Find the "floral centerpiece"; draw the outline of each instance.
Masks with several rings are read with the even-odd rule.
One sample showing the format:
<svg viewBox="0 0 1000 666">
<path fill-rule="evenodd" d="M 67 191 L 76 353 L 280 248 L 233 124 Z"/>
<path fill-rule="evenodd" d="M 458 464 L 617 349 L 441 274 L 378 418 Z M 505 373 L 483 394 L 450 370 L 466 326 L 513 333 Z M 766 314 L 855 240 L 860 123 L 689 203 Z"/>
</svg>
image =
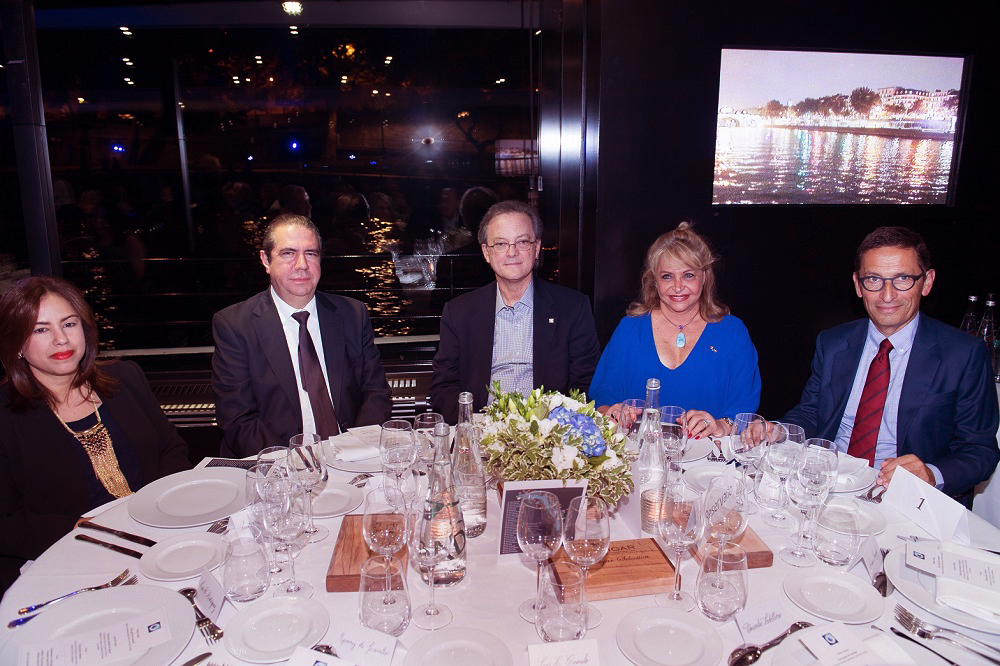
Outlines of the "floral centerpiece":
<svg viewBox="0 0 1000 666">
<path fill-rule="evenodd" d="M 490 473 L 501 479 L 510 481 L 559 479 L 588 481 L 588 495 L 602 497 L 613 509 L 621 497 L 632 492 L 633 484 L 624 452 L 624 436 L 618 432 L 615 423 L 597 412 L 592 401 L 586 403 L 584 394 L 574 390 L 567 396 L 558 392 L 536 389 L 526 396 L 515 392 L 503 393 L 497 382 L 489 389 L 495 401 L 486 408 L 481 450 L 488 456 L 487 467 Z"/>
</svg>

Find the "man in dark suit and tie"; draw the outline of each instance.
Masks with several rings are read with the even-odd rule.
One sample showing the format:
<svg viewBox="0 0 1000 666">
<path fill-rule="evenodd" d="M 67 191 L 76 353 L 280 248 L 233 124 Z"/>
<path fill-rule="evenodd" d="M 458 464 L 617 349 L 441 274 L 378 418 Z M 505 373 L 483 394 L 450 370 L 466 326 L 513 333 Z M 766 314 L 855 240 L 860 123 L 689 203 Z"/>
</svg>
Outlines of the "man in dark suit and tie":
<svg viewBox="0 0 1000 666">
<path fill-rule="evenodd" d="M 525 393 L 542 386 L 548 390 L 587 389 L 600 356 L 600 348 L 588 297 L 574 290 L 535 279 L 533 273 L 541 248 L 542 221 L 536 209 L 524 201 L 502 201 L 488 210 L 479 227 L 478 238 L 484 257 L 494 271 L 497 281 L 447 302 L 442 314 L 439 349 L 433 360 L 432 405 L 451 424 L 457 420 L 459 392 L 472 391 L 474 411 L 487 405 L 489 384 L 498 380 L 503 390 Z"/>
<path fill-rule="evenodd" d="M 355 299 L 315 291 L 320 278 L 321 242 L 319 231 L 307 217 L 285 213 L 276 217 L 267 227 L 260 259 L 270 278 L 271 288 L 217 313 L 212 322 L 216 347 L 213 357 L 213 387 L 217 397 L 216 416 L 223 433 L 222 455 L 241 457 L 253 455 L 265 447 L 287 445 L 291 436 L 303 432 L 316 433 L 325 438 L 353 426 L 380 424 L 391 417 L 391 394 L 376 346 L 366 307 Z"/>
<path fill-rule="evenodd" d="M 990 357 L 982 341 L 918 312 L 921 298 L 930 293 L 935 277 L 926 245 L 920 235 L 903 227 L 880 227 L 867 236 L 857 250 L 853 282 L 870 317 L 828 329 L 819 334 L 811 373 L 800 402 L 782 420 L 803 426 L 807 437 L 820 437 L 834 441 L 838 450 L 866 459 L 878 469 L 877 483 L 886 486 L 899 466 L 971 507 L 973 486 L 991 476 L 1000 458 L 997 442 L 998 406 Z"/>
</svg>

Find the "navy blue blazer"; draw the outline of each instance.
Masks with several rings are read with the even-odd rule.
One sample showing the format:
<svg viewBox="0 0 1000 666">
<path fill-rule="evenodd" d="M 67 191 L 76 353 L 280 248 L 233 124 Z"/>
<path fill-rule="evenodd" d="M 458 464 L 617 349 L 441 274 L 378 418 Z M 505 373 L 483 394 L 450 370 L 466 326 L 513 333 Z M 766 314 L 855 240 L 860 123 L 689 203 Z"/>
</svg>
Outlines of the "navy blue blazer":
<svg viewBox="0 0 1000 666">
<path fill-rule="evenodd" d="M 213 317 L 213 334 L 216 346 L 213 356 L 213 388 L 216 395 L 216 418 L 223 433 L 222 454 L 237 457 L 252 456 L 265 447 L 287 445 L 290 437 L 302 432 L 301 408 L 292 361 L 278 314 L 269 289 L 219 312 Z M 379 356 L 366 307 L 358 300 L 316 291 L 316 302 L 331 395 L 341 429 L 381 423 L 391 418 L 391 394 Z"/>
<path fill-rule="evenodd" d="M 998 427 L 998 405 L 990 361 L 984 344 L 973 336 L 921 314 L 901 390 L 897 420 L 897 455 L 912 454 L 938 468 L 943 476 L 943 492 L 953 496 L 961 495 L 992 475 L 1000 458 L 996 435 Z M 784 416 L 784 421 L 801 425 L 808 436 L 834 440 L 845 411 L 865 343 L 869 319 L 864 318 L 819 333 L 810 377 L 803 392 L 801 402 Z"/>
<path fill-rule="evenodd" d="M 433 360 L 433 375 L 430 393 L 434 410 L 444 415 L 446 422 L 455 423 L 457 419 L 459 393 L 466 390 L 473 393 L 473 410 L 479 410 L 486 405 L 491 374 L 497 285 L 495 281 L 483 287 L 457 297 L 445 305 L 441 319 L 439 348 Z M 571 389 L 587 391 L 600 356 L 600 349 L 589 299 L 580 292 L 536 278 L 533 282 L 533 387 L 565 392 Z"/>
</svg>

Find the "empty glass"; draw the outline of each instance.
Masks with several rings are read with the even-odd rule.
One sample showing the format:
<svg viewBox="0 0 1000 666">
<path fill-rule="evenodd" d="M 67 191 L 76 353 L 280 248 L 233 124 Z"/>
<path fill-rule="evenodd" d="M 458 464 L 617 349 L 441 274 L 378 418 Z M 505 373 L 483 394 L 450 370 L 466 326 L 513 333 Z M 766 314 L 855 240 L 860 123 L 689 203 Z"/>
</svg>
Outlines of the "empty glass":
<svg viewBox="0 0 1000 666">
<path fill-rule="evenodd" d="M 788 437 L 783 425 L 780 430 L 776 427 L 774 432 L 779 433 L 779 437 L 767 447 L 764 458 L 768 471 L 778 482 L 774 488 L 765 488 L 772 491 L 776 489 L 777 497 L 764 498 L 761 485 L 774 479 L 758 478 L 757 483 L 757 499 L 761 505 L 773 510 L 764 515 L 762 519 L 766 525 L 777 528 L 785 528 L 791 526 L 792 522 L 784 510 L 787 501 L 786 486 L 787 477 L 794 471 L 796 458 L 802 445 Z"/>
<path fill-rule="evenodd" d="M 312 505 L 312 493 L 318 484 L 328 479 L 324 444 L 318 434 L 307 433 L 292 436 L 289 441 L 288 453 L 285 462 L 290 474 L 303 487 L 307 495 L 308 522 L 305 532 L 308 536 L 310 544 L 324 540 L 329 534 L 328 528 L 314 525 Z"/>
<path fill-rule="evenodd" d="M 407 521 L 405 512 L 397 505 L 390 503 L 382 492 L 375 490 L 367 495 L 364 503 L 363 526 L 363 537 L 371 550 L 383 556 L 386 562 L 401 549 L 406 542 L 407 530 Z"/>
<path fill-rule="evenodd" d="M 832 442 L 819 438 L 807 440 L 796 457 L 795 470 L 786 482 L 789 498 L 798 508 L 802 515 L 800 527 L 795 539 L 795 548 L 783 548 L 778 554 L 783 561 L 794 566 L 803 567 L 813 566 L 818 558 L 811 552 L 812 530 L 812 519 L 827 497 L 836 480 L 838 461 Z"/>
<path fill-rule="evenodd" d="M 405 583 L 405 570 L 401 562 L 395 558 L 372 557 L 362 564 L 359 595 L 359 616 L 361 625 L 394 636 L 400 636 L 408 627 L 411 617 L 411 607 Z"/>
<path fill-rule="evenodd" d="M 730 445 L 733 455 L 741 465 L 744 482 L 749 489 L 753 477 L 750 473 L 751 467 L 755 469 L 764 456 L 768 442 L 767 430 L 770 424 L 760 415 L 753 413 L 738 413 L 735 418 Z M 748 503 L 748 513 L 752 515 L 758 511 L 753 504 Z"/>
<path fill-rule="evenodd" d="M 417 439 L 418 459 L 426 472 L 433 463 L 433 437 L 434 425 L 445 422 L 442 414 L 431 412 L 427 412 L 416 415 L 413 428 Z"/>
<path fill-rule="evenodd" d="M 314 589 L 307 583 L 296 581 L 294 570 L 294 559 L 291 555 L 291 546 L 304 532 L 307 522 L 307 496 L 299 485 L 287 477 L 269 477 L 263 481 L 263 524 L 273 537 L 284 544 L 289 548 L 288 566 L 289 570 L 289 579 L 275 591 L 274 596 L 290 596 L 311 597 Z"/>
<path fill-rule="evenodd" d="M 681 592 L 681 578 L 679 571 L 683 551 L 700 541 L 704 533 L 705 523 L 703 516 L 702 493 L 684 484 L 677 484 L 666 489 L 660 506 L 659 525 L 659 532 L 662 539 L 674 552 L 674 561 L 675 575 L 673 593 L 659 593 L 653 598 L 657 605 L 689 612 L 694 606 L 694 598 L 689 594 Z"/>
<path fill-rule="evenodd" d="M 441 504 L 430 500 L 424 500 L 420 513 L 414 518 L 413 535 L 411 542 L 410 554 L 419 569 L 424 569 L 428 571 L 429 602 L 417 607 L 413 612 L 412 624 L 423 629 L 434 630 L 448 625 L 453 617 L 452 611 L 447 606 L 434 603 L 436 567 L 450 555 L 447 544 L 443 543 L 440 531 L 442 522 L 437 515 L 442 511 Z"/>
<path fill-rule="evenodd" d="M 747 559 L 745 551 L 739 546 L 734 544 L 709 544 L 705 547 L 697 581 L 696 595 L 699 608 L 709 618 L 719 621 L 725 621 L 745 608 L 747 597 Z"/>
<path fill-rule="evenodd" d="M 274 538 L 264 525 L 263 519 L 264 505 L 263 494 L 264 482 L 276 464 L 274 460 L 264 459 L 246 471 L 246 489 L 248 526 L 255 539 L 264 547 L 269 569 L 271 583 L 276 584 L 286 579 L 275 575 L 284 571 L 277 561 L 277 545 Z M 276 474 L 282 470 L 280 463 Z"/>
<path fill-rule="evenodd" d="M 720 476 L 711 479 L 705 492 L 703 500 L 705 515 L 705 528 L 709 537 L 716 539 L 721 547 L 743 535 L 747 523 L 745 487 L 741 479 L 729 476 Z"/>
<path fill-rule="evenodd" d="M 529 491 L 522 496 L 517 521 L 517 540 L 522 552 L 536 562 L 536 598 L 543 562 L 552 556 L 559 548 L 563 533 L 561 508 L 559 500 L 553 493 L 545 491 Z M 522 603 L 518 610 L 520 616 L 530 622 L 535 622 L 535 597 Z"/>
<path fill-rule="evenodd" d="M 829 501 L 821 511 L 817 519 L 813 543 L 813 549 L 817 557 L 826 564 L 839 568 L 847 569 L 858 555 L 862 539 L 859 527 L 860 506 L 856 500 L 848 498 L 838 498 Z"/>
<path fill-rule="evenodd" d="M 566 513 L 564 525 L 563 545 L 571 560 L 582 568 L 585 586 L 590 567 L 602 560 L 608 552 L 611 539 L 609 510 L 606 502 L 598 497 L 581 496 L 572 498 Z M 587 629 L 595 628 L 601 623 L 603 616 L 595 606 L 587 605 Z"/>
<path fill-rule="evenodd" d="M 583 639 L 587 630 L 587 606 L 583 571 L 574 564 L 564 561 L 555 561 L 544 565 L 540 574 L 537 598 L 535 604 L 536 613 L 535 622 L 536 630 L 540 638 L 547 642 Z"/>
<path fill-rule="evenodd" d="M 393 474 L 397 487 L 403 474 L 416 460 L 417 450 L 417 442 L 410 423 L 399 418 L 383 422 L 379 446 L 381 463 L 384 470 Z"/>
<path fill-rule="evenodd" d="M 626 399 L 611 414 L 618 424 L 619 429 L 625 434 L 625 457 L 628 462 L 634 462 L 639 456 L 639 433 L 641 425 L 641 416 L 643 412 L 645 403 L 644 399 Z"/>
<path fill-rule="evenodd" d="M 234 602 L 247 602 L 258 598 L 267 590 L 269 579 L 268 562 L 263 547 L 253 539 L 246 537 L 237 537 L 232 533 L 226 533 L 226 558 L 222 566 L 222 586 L 227 596 Z"/>
<path fill-rule="evenodd" d="M 665 485 L 680 482 L 681 472 L 681 461 L 687 446 L 687 438 L 688 434 L 686 426 L 685 410 L 681 407 L 673 405 L 660 407 L 660 419 L 663 438 L 665 479 L 664 480 Z"/>
</svg>

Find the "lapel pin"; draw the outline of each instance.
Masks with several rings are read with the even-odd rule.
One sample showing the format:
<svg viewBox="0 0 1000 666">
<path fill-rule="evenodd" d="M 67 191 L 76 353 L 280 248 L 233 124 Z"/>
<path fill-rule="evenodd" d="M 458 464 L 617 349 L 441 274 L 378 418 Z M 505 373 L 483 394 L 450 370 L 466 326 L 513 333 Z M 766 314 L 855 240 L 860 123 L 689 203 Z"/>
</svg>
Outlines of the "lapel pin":
<svg viewBox="0 0 1000 666">
<path fill-rule="evenodd" d="M 554 318 L 549 318 L 548 321 L 549 324 L 554 324 Z"/>
<path fill-rule="evenodd" d="M 717 349 L 713 346 L 709 346 L 711 352 L 717 353 Z"/>
</svg>

